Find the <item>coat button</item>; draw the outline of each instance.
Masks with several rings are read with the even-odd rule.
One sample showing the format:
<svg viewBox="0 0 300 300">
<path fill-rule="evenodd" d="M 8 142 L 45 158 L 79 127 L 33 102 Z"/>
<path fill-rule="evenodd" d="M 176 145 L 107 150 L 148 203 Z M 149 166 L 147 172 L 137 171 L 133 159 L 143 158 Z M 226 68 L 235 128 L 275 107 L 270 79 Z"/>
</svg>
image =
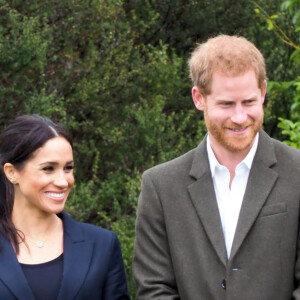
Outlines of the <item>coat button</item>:
<svg viewBox="0 0 300 300">
<path fill-rule="evenodd" d="M 226 280 L 224 279 L 221 284 L 222 287 L 225 291 L 226 289 Z"/>
</svg>

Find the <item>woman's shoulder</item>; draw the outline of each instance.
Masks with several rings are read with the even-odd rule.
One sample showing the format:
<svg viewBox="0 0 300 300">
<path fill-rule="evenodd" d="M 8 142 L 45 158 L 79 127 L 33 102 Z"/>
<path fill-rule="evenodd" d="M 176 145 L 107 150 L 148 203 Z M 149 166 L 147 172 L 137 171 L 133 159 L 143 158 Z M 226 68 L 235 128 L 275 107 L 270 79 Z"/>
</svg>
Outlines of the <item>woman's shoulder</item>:
<svg viewBox="0 0 300 300">
<path fill-rule="evenodd" d="M 100 235 L 104 237 L 110 238 L 114 238 L 116 237 L 116 233 L 112 231 L 95 225 L 87 223 L 82 223 L 78 222 L 78 226 L 80 226 L 85 233 L 88 234 L 95 235 L 99 236 Z"/>
<path fill-rule="evenodd" d="M 102 242 L 106 241 L 110 241 L 111 242 L 118 239 L 115 232 L 109 230 L 95 225 L 81 222 L 79 222 L 74 219 L 65 212 L 61 212 L 60 216 L 63 220 L 66 233 L 70 235 L 72 237 L 76 237 L 76 239 L 93 239 L 91 240 L 96 241 L 98 240 Z"/>
</svg>

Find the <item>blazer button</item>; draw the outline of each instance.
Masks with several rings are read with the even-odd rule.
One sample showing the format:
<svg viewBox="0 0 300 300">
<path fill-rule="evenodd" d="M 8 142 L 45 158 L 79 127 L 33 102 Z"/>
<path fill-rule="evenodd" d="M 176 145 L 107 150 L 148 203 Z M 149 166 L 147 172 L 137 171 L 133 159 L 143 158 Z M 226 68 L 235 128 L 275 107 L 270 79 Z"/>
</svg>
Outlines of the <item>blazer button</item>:
<svg viewBox="0 0 300 300">
<path fill-rule="evenodd" d="M 226 280 L 224 279 L 221 284 L 222 287 L 225 291 L 226 289 Z"/>
</svg>

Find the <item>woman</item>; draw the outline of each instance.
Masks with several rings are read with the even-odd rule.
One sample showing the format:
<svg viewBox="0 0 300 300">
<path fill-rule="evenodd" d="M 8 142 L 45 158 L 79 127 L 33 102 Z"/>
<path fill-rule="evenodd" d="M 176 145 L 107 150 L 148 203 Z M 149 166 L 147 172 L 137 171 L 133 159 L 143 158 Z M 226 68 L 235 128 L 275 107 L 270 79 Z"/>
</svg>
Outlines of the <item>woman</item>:
<svg viewBox="0 0 300 300">
<path fill-rule="evenodd" d="M 74 183 L 73 170 L 74 165 L 71 140 L 65 130 L 48 119 L 33 115 L 17 117 L 6 129 L 0 138 L 0 248 L 0 299 L 22 299 L 27 300 L 52 299 L 103 299 L 107 300 L 122 299 L 129 299 L 120 247 L 117 237 L 113 232 L 91 225 L 76 222 L 63 211 L 66 200 Z"/>
</svg>

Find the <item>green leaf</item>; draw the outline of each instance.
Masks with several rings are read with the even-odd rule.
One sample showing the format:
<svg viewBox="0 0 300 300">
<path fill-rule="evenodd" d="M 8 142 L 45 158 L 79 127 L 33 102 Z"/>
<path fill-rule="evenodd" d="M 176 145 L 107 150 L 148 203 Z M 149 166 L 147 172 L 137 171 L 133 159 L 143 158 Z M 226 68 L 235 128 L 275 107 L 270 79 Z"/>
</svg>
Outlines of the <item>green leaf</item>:
<svg viewBox="0 0 300 300">
<path fill-rule="evenodd" d="M 260 10 L 257 8 L 255 8 L 254 11 L 257 15 L 260 15 Z"/>
<path fill-rule="evenodd" d="M 284 1 L 281 5 L 281 10 L 285 10 L 291 7 L 292 3 L 292 1 L 288 0 L 286 1 Z"/>
<path fill-rule="evenodd" d="M 273 22 L 269 19 L 266 19 L 267 25 L 268 30 L 273 30 L 274 28 Z"/>
</svg>

